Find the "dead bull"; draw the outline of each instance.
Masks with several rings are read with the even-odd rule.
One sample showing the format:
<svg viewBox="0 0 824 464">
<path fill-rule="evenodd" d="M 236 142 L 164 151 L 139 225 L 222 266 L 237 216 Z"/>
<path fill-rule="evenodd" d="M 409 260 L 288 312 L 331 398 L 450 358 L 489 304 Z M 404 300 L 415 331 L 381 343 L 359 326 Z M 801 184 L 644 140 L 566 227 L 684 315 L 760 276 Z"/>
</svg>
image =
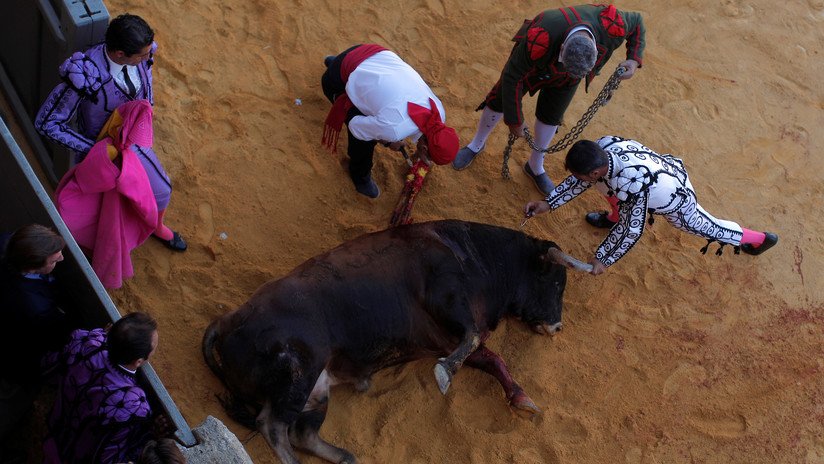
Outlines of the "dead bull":
<svg viewBox="0 0 824 464">
<path fill-rule="evenodd" d="M 232 418 L 260 431 L 283 463 L 298 464 L 292 445 L 335 463 L 355 463 L 355 456 L 322 440 L 317 433 L 326 416 L 330 385 L 348 382 L 365 391 L 373 374 L 380 369 L 426 357 L 440 357 L 434 369 L 440 391 L 445 394 L 455 373 L 464 364 L 486 371 L 499 381 L 512 407 L 534 414 L 540 410 L 512 378 L 503 360 L 483 343 L 504 317 L 518 318 L 540 334 L 550 335 L 561 329 L 562 298 L 566 280 L 566 267 L 558 263 L 560 251 L 553 242 L 536 239 L 517 231 L 484 224 L 448 220 L 402 226 L 356 238 L 302 264 L 285 277 L 264 284 L 244 305 L 214 321 L 205 332 L 202 349 L 207 363 L 230 391 L 224 404 Z"/>
</svg>

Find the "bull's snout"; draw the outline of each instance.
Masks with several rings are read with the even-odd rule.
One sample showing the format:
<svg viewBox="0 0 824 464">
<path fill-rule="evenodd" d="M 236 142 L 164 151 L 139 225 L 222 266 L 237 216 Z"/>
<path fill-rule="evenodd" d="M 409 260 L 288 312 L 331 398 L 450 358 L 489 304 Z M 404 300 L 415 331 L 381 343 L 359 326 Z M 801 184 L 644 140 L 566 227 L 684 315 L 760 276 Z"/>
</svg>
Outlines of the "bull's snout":
<svg viewBox="0 0 824 464">
<path fill-rule="evenodd" d="M 554 336 L 558 332 L 562 330 L 563 325 L 562 321 L 557 323 L 553 324 L 544 323 L 538 324 L 532 327 L 533 331 L 539 334 L 544 335 Z"/>
</svg>

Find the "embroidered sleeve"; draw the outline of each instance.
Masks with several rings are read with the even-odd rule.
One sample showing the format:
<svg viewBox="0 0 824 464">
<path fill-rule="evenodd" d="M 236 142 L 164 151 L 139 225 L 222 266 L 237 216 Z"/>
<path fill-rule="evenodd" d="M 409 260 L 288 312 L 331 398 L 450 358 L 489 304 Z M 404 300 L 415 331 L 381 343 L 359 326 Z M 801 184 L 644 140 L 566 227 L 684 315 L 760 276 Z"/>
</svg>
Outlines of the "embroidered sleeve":
<svg viewBox="0 0 824 464">
<path fill-rule="evenodd" d="M 647 210 L 648 198 L 647 190 L 635 196 L 633 201 L 619 203 L 619 221 L 613 226 L 608 235 L 595 252 L 595 257 L 608 268 L 625 255 L 639 240 L 644 230 Z"/>
<path fill-rule="evenodd" d="M 532 68 L 534 64 L 530 56 L 529 43 L 527 39 L 515 46 L 502 72 L 500 89 L 505 123 L 510 126 L 519 126 L 524 122 L 522 103 L 524 88 L 523 79 Z"/>
<path fill-rule="evenodd" d="M 645 47 L 645 27 L 640 13 L 634 12 L 620 12 L 621 16 L 623 16 L 626 33 L 626 38 L 627 58 L 638 62 L 640 68 L 643 64 L 643 55 Z"/>
<path fill-rule="evenodd" d="M 550 193 L 546 198 L 546 200 L 552 211 L 575 198 L 590 187 L 591 183 L 580 180 L 574 176 L 569 176 Z"/>
<path fill-rule="evenodd" d="M 85 137 L 73 129 L 70 124 L 82 100 L 87 98 L 94 99 L 101 86 L 99 70 L 83 53 L 76 53 L 60 66 L 59 72 L 64 81 L 53 89 L 39 110 L 35 118 L 35 128 L 39 133 L 57 143 L 72 150 L 86 154 L 95 142 Z"/>
</svg>

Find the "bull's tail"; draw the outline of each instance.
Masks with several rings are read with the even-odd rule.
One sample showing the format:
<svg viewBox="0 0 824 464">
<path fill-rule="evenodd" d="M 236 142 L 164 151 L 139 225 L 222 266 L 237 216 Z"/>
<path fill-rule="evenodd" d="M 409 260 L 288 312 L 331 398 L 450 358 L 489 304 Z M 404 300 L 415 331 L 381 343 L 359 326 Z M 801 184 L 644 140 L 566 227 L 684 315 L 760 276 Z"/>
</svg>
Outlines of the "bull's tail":
<svg viewBox="0 0 824 464">
<path fill-rule="evenodd" d="M 222 367 L 216 358 L 214 347 L 218 334 L 218 327 L 219 319 L 215 319 L 208 327 L 205 332 L 202 342 L 202 351 L 204 359 L 206 363 L 218 379 L 220 379 L 222 383 L 226 384 L 225 378 Z"/>
</svg>

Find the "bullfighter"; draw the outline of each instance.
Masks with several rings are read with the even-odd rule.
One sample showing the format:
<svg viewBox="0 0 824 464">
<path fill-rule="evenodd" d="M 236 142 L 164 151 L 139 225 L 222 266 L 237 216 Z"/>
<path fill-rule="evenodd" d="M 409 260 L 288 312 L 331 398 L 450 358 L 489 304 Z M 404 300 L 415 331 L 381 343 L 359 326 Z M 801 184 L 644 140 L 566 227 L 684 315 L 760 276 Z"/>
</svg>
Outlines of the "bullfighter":
<svg viewBox="0 0 824 464">
<path fill-rule="evenodd" d="M 705 254 L 710 243 L 717 241 L 722 245 L 715 254 L 720 254 L 724 245 L 732 245 L 738 251 L 753 255 L 762 254 L 778 242 L 777 234 L 746 229 L 734 222 L 715 218 L 700 206 L 682 160 L 671 155 L 657 153 L 637 141 L 614 136 L 605 136 L 596 141 L 582 140 L 575 143 L 567 153 L 565 166 L 572 173 L 543 200 L 526 203 L 525 212 L 528 217 L 554 210 L 572 200 L 594 185 L 602 194 L 617 198 L 619 218 L 590 261 L 593 276 L 600 274 L 626 254 L 640 239 L 649 212 L 649 224 L 653 222 L 653 215 L 662 215 L 676 228 L 707 239 L 709 243 L 702 250 Z"/>
<path fill-rule="evenodd" d="M 75 162 L 80 162 L 94 145 L 104 125 L 114 110 L 124 103 L 143 99 L 153 104 L 153 85 L 151 68 L 157 47 L 151 27 L 139 16 L 125 14 L 117 17 L 108 26 L 104 43 L 97 44 L 84 52 L 76 52 L 59 67 L 59 74 L 63 81 L 54 88 L 36 115 L 35 128 L 47 138 L 75 152 Z M 171 182 L 152 147 L 133 147 L 148 176 L 158 207 L 157 225 L 153 235 L 160 240 L 169 248 L 176 251 L 185 251 L 188 245 L 180 234 L 171 230 L 164 224 L 163 219 L 171 197 Z"/>
</svg>

